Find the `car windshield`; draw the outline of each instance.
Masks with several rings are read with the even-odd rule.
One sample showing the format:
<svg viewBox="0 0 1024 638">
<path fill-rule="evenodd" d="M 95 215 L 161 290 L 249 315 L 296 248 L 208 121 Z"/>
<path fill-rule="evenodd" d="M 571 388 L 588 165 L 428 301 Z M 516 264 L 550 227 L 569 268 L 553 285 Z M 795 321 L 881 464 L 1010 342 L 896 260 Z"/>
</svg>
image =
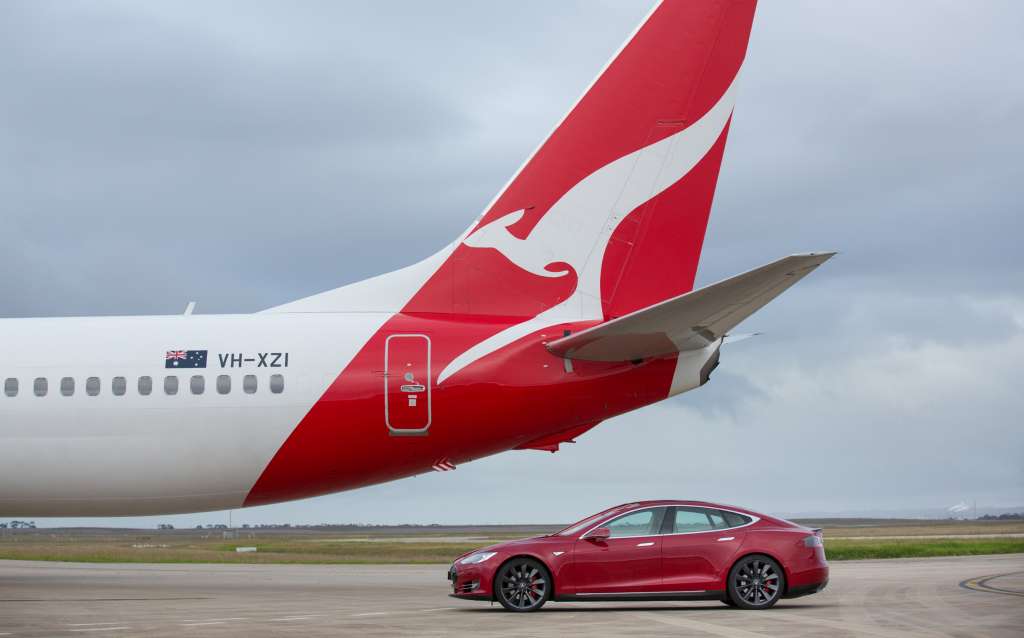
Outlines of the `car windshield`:
<svg viewBox="0 0 1024 638">
<path fill-rule="evenodd" d="M 608 509 L 581 520 L 551 535 L 554 536 L 572 536 L 584 530 L 610 514 L 612 512 L 621 508 L 621 506 Z"/>
</svg>

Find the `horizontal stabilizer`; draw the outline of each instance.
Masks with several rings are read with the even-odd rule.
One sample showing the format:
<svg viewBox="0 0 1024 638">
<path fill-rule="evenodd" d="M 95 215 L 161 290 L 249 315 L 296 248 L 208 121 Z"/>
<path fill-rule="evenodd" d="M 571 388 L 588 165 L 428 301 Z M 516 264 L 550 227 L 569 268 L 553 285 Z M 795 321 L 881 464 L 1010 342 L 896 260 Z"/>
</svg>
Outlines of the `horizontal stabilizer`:
<svg viewBox="0 0 1024 638">
<path fill-rule="evenodd" d="M 793 255 L 695 291 L 690 292 L 546 344 L 549 351 L 558 356 L 571 359 L 599 361 L 630 361 L 701 349 L 723 337 L 737 325 L 834 255 L 830 252 Z"/>
</svg>

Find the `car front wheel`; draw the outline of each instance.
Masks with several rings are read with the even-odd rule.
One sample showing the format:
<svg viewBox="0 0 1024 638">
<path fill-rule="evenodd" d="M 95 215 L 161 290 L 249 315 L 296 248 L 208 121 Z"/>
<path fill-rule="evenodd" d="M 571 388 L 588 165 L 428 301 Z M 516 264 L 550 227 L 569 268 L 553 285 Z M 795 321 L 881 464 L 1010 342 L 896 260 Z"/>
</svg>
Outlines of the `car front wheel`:
<svg viewBox="0 0 1024 638">
<path fill-rule="evenodd" d="M 495 595 L 500 604 L 507 610 L 515 612 L 530 612 L 539 610 L 551 596 L 551 581 L 546 569 L 539 561 L 528 558 L 516 558 L 507 562 L 500 567 L 495 578 Z"/>
<path fill-rule="evenodd" d="M 783 571 L 776 561 L 765 555 L 749 555 L 737 562 L 730 571 L 728 585 L 728 595 L 735 606 L 745 609 L 766 609 L 772 607 L 781 597 L 785 588 L 785 577 Z"/>
</svg>

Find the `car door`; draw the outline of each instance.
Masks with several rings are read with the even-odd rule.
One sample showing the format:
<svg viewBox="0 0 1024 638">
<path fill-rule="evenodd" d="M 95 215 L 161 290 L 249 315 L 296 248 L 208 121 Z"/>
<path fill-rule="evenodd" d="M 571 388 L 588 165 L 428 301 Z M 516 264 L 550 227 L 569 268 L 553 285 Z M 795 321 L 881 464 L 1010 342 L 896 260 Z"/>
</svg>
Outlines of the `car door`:
<svg viewBox="0 0 1024 638">
<path fill-rule="evenodd" d="M 572 578 L 573 591 L 578 595 L 591 595 L 657 592 L 661 585 L 661 539 L 660 533 L 666 507 L 651 507 L 627 513 L 595 526 L 608 528 L 611 534 L 608 539 L 598 540 L 584 534 L 575 544 L 573 557 Z"/>
<path fill-rule="evenodd" d="M 722 512 L 712 508 L 685 506 L 674 506 L 667 512 L 662 545 L 663 591 L 681 592 L 688 591 L 710 591 L 722 589 L 725 577 L 741 544 L 745 530 L 741 528 L 730 528 Z"/>
</svg>

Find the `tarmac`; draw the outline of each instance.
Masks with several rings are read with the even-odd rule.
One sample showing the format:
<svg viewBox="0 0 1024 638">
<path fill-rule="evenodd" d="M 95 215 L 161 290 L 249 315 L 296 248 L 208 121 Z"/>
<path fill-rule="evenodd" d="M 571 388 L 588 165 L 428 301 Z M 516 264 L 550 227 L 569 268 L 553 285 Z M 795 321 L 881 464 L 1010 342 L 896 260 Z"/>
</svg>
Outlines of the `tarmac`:
<svg viewBox="0 0 1024 638">
<path fill-rule="evenodd" d="M 829 587 L 819 594 L 781 602 L 768 611 L 737 611 L 717 602 L 683 603 L 550 603 L 537 614 L 510 614 L 497 605 L 449 598 L 445 565 L 220 565 L 198 564 L 94 564 L 0 561 L 0 636 L 320 636 L 556 636 L 560 638 L 614 636 L 725 636 L 743 638 L 770 636 L 965 636 L 1021 636 L 1024 632 L 1024 554 L 992 556 L 833 562 Z"/>
</svg>

